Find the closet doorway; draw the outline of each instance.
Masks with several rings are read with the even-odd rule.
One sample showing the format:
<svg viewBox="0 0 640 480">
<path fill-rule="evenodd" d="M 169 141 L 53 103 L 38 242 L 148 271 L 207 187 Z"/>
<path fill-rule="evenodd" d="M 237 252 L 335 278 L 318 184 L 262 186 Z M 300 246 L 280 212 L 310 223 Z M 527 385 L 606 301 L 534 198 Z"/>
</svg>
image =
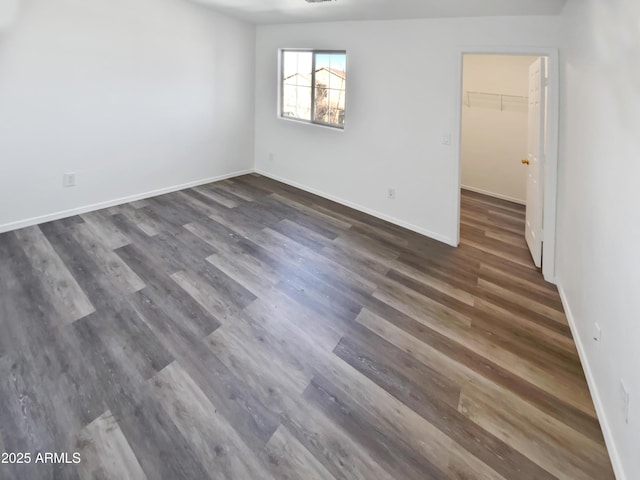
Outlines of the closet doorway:
<svg viewBox="0 0 640 480">
<path fill-rule="evenodd" d="M 495 239 L 496 248 L 511 251 L 526 264 L 533 263 L 543 270 L 546 280 L 553 281 L 554 258 L 543 259 L 543 239 L 545 256 L 554 255 L 555 239 L 555 174 L 557 155 L 549 151 L 557 143 L 557 132 L 552 131 L 557 123 L 548 121 L 555 108 L 549 109 L 549 101 L 556 102 L 549 87 L 549 56 L 532 54 L 461 53 L 461 64 L 459 167 L 460 171 L 459 200 L 464 207 L 461 212 L 459 229 L 464 233 L 461 242 L 472 244 L 478 235 Z M 551 218 L 546 218 L 547 210 L 551 206 Z M 499 229 L 492 220 L 501 220 Z M 553 220 L 553 229 L 546 229 Z"/>
</svg>

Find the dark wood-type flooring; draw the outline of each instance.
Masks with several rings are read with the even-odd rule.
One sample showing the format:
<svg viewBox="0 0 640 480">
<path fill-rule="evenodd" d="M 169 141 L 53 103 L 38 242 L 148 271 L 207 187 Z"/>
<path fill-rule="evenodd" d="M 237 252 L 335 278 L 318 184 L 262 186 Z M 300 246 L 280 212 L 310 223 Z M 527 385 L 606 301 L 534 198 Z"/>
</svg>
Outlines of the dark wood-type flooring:
<svg viewBox="0 0 640 480">
<path fill-rule="evenodd" d="M 463 193 L 462 244 L 456 249 L 299 190 L 256 175 L 246 176 L 0 235 L 0 452 L 31 453 L 32 464 L 0 465 L 1 479 L 281 479 L 301 480 L 546 479 L 613 479 L 613 474 L 594 409 L 556 289 L 533 266 L 523 240 L 523 207 L 471 193 Z M 81 453 L 78 465 L 33 463 L 38 452 Z"/>
</svg>

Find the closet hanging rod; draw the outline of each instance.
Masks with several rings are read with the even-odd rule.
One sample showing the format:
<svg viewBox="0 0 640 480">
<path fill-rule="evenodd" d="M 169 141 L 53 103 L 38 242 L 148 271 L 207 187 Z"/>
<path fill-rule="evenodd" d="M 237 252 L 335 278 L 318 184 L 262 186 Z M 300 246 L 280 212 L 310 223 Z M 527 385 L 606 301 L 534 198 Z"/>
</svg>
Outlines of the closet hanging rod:
<svg viewBox="0 0 640 480">
<path fill-rule="evenodd" d="M 471 91 L 467 91 L 465 96 L 466 98 L 466 105 L 471 108 L 471 96 L 481 96 L 487 99 L 487 97 L 493 98 L 500 103 L 500 109 L 504 111 L 504 105 L 505 101 L 508 102 L 520 104 L 528 104 L 528 96 L 522 96 L 485 92 Z"/>
</svg>

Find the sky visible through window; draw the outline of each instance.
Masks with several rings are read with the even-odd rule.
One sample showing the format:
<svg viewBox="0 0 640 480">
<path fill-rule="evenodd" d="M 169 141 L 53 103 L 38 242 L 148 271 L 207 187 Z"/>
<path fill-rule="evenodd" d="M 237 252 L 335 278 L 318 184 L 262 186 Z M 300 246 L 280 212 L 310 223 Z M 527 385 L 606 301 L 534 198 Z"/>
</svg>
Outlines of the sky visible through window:
<svg viewBox="0 0 640 480">
<path fill-rule="evenodd" d="M 339 70 L 344 72 L 346 68 L 346 55 L 338 54 L 318 54 L 316 57 L 316 69 L 324 67 L 330 68 L 335 70 Z"/>
<path fill-rule="evenodd" d="M 284 77 L 286 78 L 297 73 L 310 74 L 312 67 L 312 52 L 299 52 L 291 51 L 285 52 L 284 73 Z M 316 69 L 326 67 L 342 71 L 346 71 L 346 55 L 342 54 L 330 54 L 316 54 Z"/>
</svg>

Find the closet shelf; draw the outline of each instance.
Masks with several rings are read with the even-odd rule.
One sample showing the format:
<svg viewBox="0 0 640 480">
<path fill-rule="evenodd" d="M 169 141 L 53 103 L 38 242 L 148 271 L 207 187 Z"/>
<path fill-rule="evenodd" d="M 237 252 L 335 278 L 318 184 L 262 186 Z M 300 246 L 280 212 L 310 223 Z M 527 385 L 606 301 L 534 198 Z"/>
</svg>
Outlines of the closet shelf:
<svg viewBox="0 0 640 480">
<path fill-rule="evenodd" d="M 492 107 L 499 108 L 502 112 L 506 109 L 515 109 L 517 110 L 526 109 L 528 105 L 528 97 L 495 93 L 471 91 L 466 91 L 464 94 L 464 104 L 468 107 Z"/>
</svg>

